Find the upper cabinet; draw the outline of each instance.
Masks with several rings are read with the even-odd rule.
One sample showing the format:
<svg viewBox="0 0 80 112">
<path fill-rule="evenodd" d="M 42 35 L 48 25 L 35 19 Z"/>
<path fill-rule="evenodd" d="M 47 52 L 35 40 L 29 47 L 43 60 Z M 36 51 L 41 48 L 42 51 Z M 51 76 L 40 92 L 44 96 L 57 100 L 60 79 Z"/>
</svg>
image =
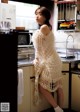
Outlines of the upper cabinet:
<svg viewBox="0 0 80 112">
<path fill-rule="evenodd" d="M 75 1 L 65 0 L 67 1 L 59 1 L 57 5 L 58 7 L 58 22 L 57 29 L 59 30 L 72 31 L 76 30 L 77 14 L 77 2 Z"/>
<path fill-rule="evenodd" d="M 80 32 L 80 0 L 77 0 L 77 30 L 79 30 Z"/>
</svg>

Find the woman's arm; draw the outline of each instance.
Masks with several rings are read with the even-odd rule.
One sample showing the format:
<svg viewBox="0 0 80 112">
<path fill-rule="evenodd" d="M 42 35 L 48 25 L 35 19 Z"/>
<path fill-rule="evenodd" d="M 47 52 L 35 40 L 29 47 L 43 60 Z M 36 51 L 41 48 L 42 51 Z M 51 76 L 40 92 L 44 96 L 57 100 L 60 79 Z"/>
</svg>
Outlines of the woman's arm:
<svg viewBox="0 0 80 112">
<path fill-rule="evenodd" d="M 47 25 L 43 25 L 40 27 L 40 31 L 45 35 L 48 35 L 50 33 L 50 29 Z"/>
</svg>

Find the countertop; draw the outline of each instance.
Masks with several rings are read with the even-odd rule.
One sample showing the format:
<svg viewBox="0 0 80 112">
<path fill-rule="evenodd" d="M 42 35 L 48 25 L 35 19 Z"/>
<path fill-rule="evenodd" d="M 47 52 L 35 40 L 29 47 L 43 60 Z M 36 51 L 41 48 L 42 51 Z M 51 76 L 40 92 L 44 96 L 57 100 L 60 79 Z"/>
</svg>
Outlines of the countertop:
<svg viewBox="0 0 80 112">
<path fill-rule="evenodd" d="M 20 59 L 22 60 L 18 60 L 18 67 L 33 66 L 33 60 L 35 59 Z M 61 57 L 62 62 L 65 63 L 78 62 L 80 62 L 80 55 L 76 56 L 74 57 L 76 58 L 71 58 Z M 60 56 L 61 56 L 61 55 L 60 54 Z"/>
<path fill-rule="evenodd" d="M 29 66 L 33 66 L 33 62 L 34 58 L 33 60 L 27 59 L 21 59 L 23 60 L 18 60 L 18 67 L 22 67 Z"/>
</svg>

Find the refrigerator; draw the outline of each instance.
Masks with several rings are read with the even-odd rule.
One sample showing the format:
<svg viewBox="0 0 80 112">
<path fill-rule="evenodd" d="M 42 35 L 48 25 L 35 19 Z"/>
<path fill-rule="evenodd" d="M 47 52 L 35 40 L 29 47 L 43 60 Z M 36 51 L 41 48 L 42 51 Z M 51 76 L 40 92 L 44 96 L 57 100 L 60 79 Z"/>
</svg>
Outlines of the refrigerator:
<svg viewBox="0 0 80 112">
<path fill-rule="evenodd" d="M 1 89 L 0 94 L 0 112 L 2 111 L 5 112 L 17 112 L 17 34 L 18 33 L 14 32 L 15 33 L 11 32 L 6 34 L 5 33 L 1 33 L 0 36 L 0 63 L 1 67 L 0 68 L 0 72 L 3 72 L 0 75 L 0 91 Z M 1 105 L 1 104 L 6 104 L 2 106 Z"/>
</svg>

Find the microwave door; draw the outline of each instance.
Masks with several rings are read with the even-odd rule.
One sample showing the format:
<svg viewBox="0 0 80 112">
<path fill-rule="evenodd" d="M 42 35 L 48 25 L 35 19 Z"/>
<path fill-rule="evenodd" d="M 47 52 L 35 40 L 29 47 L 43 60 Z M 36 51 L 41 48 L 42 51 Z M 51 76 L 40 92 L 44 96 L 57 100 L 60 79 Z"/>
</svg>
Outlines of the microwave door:
<svg viewBox="0 0 80 112">
<path fill-rule="evenodd" d="M 19 34 L 18 37 L 18 45 L 29 45 L 30 43 L 30 38 L 29 34 L 23 33 L 25 34 Z"/>
</svg>

